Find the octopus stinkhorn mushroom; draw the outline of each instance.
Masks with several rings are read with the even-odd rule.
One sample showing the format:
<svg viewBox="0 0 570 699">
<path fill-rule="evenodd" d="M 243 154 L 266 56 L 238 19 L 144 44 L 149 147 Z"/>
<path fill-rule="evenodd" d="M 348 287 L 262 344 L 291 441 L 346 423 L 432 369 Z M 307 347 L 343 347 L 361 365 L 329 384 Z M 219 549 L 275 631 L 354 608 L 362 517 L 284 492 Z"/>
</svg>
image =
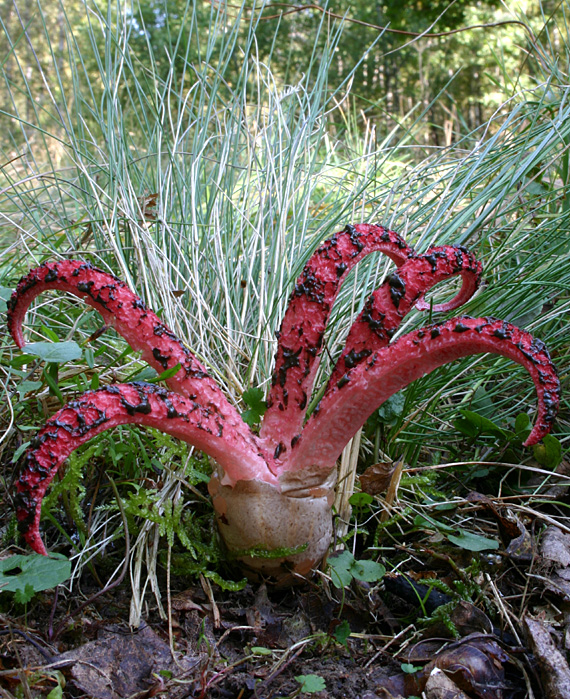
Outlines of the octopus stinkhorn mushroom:
<svg viewBox="0 0 570 699">
<path fill-rule="evenodd" d="M 447 278 L 460 275 L 463 284 L 455 298 L 432 309 L 449 312 L 470 298 L 480 282 L 481 264 L 462 246 L 434 246 L 423 254 L 416 253 L 399 235 L 378 225 L 350 225 L 324 242 L 309 259 L 293 290 L 281 327 L 271 388 L 259 434 L 251 430 L 202 365 L 173 332 L 121 280 L 82 261 L 65 259 L 40 265 L 20 281 L 9 302 L 8 327 L 17 345 L 23 347 L 22 320 L 32 300 L 47 288 L 71 292 L 99 311 L 107 325 L 113 326 L 148 363 L 161 372 L 180 364 L 180 369 L 166 381 L 168 389 L 141 382 L 118 384 L 87 392 L 58 411 L 39 432 L 28 449 L 17 485 L 16 513 L 20 529 L 32 550 L 47 553 L 39 532 L 41 502 L 52 479 L 72 451 L 106 429 L 129 423 L 152 426 L 197 447 L 214 459 L 215 467 L 209 486 L 221 536 L 228 549 L 246 569 L 283 580 L 293 573 L 306 574 L 320 562 L 330 546 L 336 462 L 347 442 L 382 403 L 412 381 L 457 358 L 487 352 L 503 355 L 526 367 L 534 382 L 538 397 L 538 417 L 525 445 L 533 445 L 549 432 L 559 401 L 559 380 L 544 343 L 504 320 L 461 317 L 431 325 L 390 340 L 411 307 L 430 308 L 423 297 L 434 285 Z M 384 252 L 397 267 L 369 298 L 351 330 L 319 404 L 307 419 L 306 413 L 321 352 L 323 336 L 338 290 L 352 267 L 372 251 Z M 254 552 L 286 550 L 286 555 L 271 558 Z"/>
</svg>

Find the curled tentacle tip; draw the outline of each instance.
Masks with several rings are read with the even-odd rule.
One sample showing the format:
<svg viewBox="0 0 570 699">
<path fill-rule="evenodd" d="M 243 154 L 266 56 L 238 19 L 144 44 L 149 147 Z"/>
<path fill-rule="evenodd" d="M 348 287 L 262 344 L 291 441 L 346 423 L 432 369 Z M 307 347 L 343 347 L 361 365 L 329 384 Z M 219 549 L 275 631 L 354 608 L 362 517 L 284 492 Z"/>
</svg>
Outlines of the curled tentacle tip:
<svg viewBox="0 0 570 699">
<path fill-rule="evenodd" d="M 27 543 L 34 552 L 38 554 L 43 556 L 47 556 L 48 552 L 41 538 L 24 536 Z"/>
</svg>

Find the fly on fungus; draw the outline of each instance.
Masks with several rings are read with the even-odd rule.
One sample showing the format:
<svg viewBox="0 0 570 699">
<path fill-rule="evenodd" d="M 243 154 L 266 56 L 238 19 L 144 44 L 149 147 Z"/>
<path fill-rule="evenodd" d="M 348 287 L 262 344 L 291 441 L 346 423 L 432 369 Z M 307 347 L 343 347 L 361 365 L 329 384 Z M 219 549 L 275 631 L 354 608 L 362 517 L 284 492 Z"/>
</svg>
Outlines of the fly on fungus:
<svg viewBox="0 0 570 699">
<path fill-rule="evenodd" d="M 350 225 L 324 242 L 309 259 L 293 290 L 281 325 L 268 406 L 258 434 L 253 432 L 190 350 L 121 280 L 82 261 L 68 260 L 45 263 L 21 279 L 9 302 L 8 327 L 19 348 L 25 346 L 21 325 L 31 301 L 47 288 L 68 291 L 87 303 L 159 372 L 180 365 L 178 372 L 166 380 L 169 390 L 142 382 L 115 385 L 88 392 L 65 406 L 46 423 L 29 447 L 17 485 L 16 511 L 20 529 L 29 545 L 38 553 L 47 553 L 39 532 L 42 499 L 52 479 L 72 451 L 101 432 L 122 424 L 149 425 L 187 442 L 212 457 L 216 465 L 209 486 L 221 536 L 227 548 L 247 570 L 288 582 L 293 574 L 306 575 L 321 562 L 330 545 L 337 459 L 350 439 L 381 404 L 412 381 L 460 357 L 487 352 L 503 355 L 527 368 L 538 394 L 538 417 L 525 445 L 535 444 L 548 434 L 559 403 L 559 380 L 545 345 L 528 333 L 504 321 L 491 318 L 455 318 L 414 331 L 390 341 L 403 319 L 414 306 L 423 311 L 430 307 L 423 297 L 434 285 L 450 277 L 461 276 L 462 286 L 453 300 L 433 307 L 433 311 L 449 311 L 465 303 L 478 288 L 482 265 L 462 246 L 434 246 L 423 254 L 416 253 L 399 235 L 378 225 Z M 353 266 L 375 250 L 387 254 L 397 268 L 369 298 L 352 328 L 320 402 L 310 416 L 306 416 L 328 319 L 340 286 Z M 250 555 L 249 550 L 298 550 L 278 558 Z"/>
</svg>

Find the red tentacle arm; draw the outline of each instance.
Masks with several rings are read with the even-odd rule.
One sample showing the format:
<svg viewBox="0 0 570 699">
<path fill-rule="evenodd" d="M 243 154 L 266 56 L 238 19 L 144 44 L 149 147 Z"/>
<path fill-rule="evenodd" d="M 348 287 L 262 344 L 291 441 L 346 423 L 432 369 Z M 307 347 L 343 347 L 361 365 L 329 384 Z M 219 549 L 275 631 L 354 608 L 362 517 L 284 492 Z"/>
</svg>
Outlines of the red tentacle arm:
<svg viewBox="0 0 570 699">
<path fill-rule="evenodd" d="M 242 438 L 259 451 L 257 439 L 241 419 L 239 413 L 229 402 L 205 368 L 187 348 L 184 344 L 144 303 L 126 284 L 112 275 L 96 268 L 89 263 L 77 260 L 63 260 L 44 264 L 33 270 L 20 281 L 8 304 L 8 328 L 17 345 L 23 347 L 25 342 L 22 332 L 23 319 L 30 304 L 41 293 L 50 289 L 62 290 L 77 296 L 100 313 L 106 324 L 113 327 L 129 344 L 134 350 L 142 352 L 142 358 L 157 370 L 161 372 L 180 363 L 181 369 L 166 382 L 170 389 L 193 399 L 198 398 L 201 404 L 215 406 L 234 429 L 241 432 Z"/>
<path fill-rule="evenodd" d="M 525 446 L 535 444 L 548 433 L 558 410 L 560 387 L 557 373 L 544 344 L 528 333 L 504 321 L 488 318 L 471 318 L 463 317 L 438 324 L 410 333 L 372 355 L 349 371 L 334 385 L 330 387 L 305 427 L 301 438 L 297 443 L 288 469 L 293 470 L 317 466 L 330 469 L 349 440 L 377 408 L 392 395 L 420 377 L 458 358 L 480 353 L 493 353 L 507 357 L 527 368 L 534 382 L 538 397 L 538 417 Z"/>
<path fill-rule="evenodd" d="M 279 334 L 279 342 L 268 406 L 261 428 L 260 435 L 268 456 L 286 462 L 291 448 L 301 431 L 319 360 L 324 332 L 335 300 L 341 285 L 349 272 L 361 259 L 375 251 L 385 253 L 400 269 L 416 260 L 415 267 L 421 275 L 440 276 L 443 280 L 446 276 L 461 275 L 463 284 L 457 295 L 450 301 L 433 307 L 433 311 L 447 311 L 465 303 L 478 287 L 481 275 L 481 266 L 465 248 L 448 246 L 432 248 L 420 256 L 397 234 L 382 227 L 368 224 L 350 226 L 327 241 L 313 254 L 296 283 Z M 421 309 L 431 308 L 423 299 L 423 293 L 432 286 L 420 280 L 416 286 L 420 290 L 412 301 Z M 397 288 L 398 272 L 389 277 L 393 281 L 392 292 L 396 299 L 401 292 Z M 387 310 L 394 308 L 392 300 L 388 299 Z M 445 264 L 447 272 L 439 272 Z M 377 311 L 381 310 L 378 300 Z"/>
<path fill-rule="evenodd" d="M 396 271 L 389 275 L 385 283 L 369 297 L 361 313 L 349 331 L 344 349 L 329 380 L 329 386 L 336 384 L 346 372 L 381 348 L 389 344 L 391 338 L 403 319 L 425 294 L 435 285 L 451 277 L 460 275 L 463 280 L 461 292 L 456 298 L 468 299 L 477 288 L 481 274 L 481 265 L 469 251 L 462 247 L 450 246 L 433 247 L 428 253 L 410 258 Z"/>
<path fill-rule="evenodd" d="M 153 384 L 138 382 L 131 384 L 119 384 L 87 393 L 77 400 L 69 403 L 51 418 L 37 435 L 25 456 L 24 467 L 17 483 L 16 513 L 20 528 L 28 544 L 38 553 L 45 554 L 46 550 L 39 534 L 41 503 L 49 484 L 72 451 L 102 432 L 124 424 L 138 424 L 153 427 L 189 443 L 211 456 L 221 467 L 225 475 L 223 483 L 232 486 L 240 480 L 255 480 L 274 485 L 278 483 L 267 467 L 266 463 L 243 437 L 213 405 L 207 406 Z"/>
<path fill-rule="evenodd" d="M 290 448 L 291 441 L 301 430 L 317 367 L 324 333 L 332 307 L 342 283 L 351 269 L 364 257 L 375 251 L 383 252 L 400 267 L 414 252 L 399 235 L 380 226 L 365 224 L 354 225 L 350 225 L 324 242 L 310 258 L 295 285 L 278 335 L 279 341 L 268 405 L 261 428 L 260 435 L 268 454 L 280 457 Z"/>
<path fill-rule="evenodd" d="M 449 276 L 462 276 L 462 285 L 455 297 L 445 303 L 430 305 L 421 295 L 415 305 L 418 310 L 425 311 L 431 309 L 435 312 L 447 312 L 458 308 L 466 303 L 473 295 L 479 286 L 482 274 L 482 265 L 469 250 L 460 245 L 442 246 L 433 247 L 420 257 L 429 263 L 433 274 L 437 271 L 442 257 L 449 258 L 449 262 L 455 271 L 450 271 Z"/>
</svg>

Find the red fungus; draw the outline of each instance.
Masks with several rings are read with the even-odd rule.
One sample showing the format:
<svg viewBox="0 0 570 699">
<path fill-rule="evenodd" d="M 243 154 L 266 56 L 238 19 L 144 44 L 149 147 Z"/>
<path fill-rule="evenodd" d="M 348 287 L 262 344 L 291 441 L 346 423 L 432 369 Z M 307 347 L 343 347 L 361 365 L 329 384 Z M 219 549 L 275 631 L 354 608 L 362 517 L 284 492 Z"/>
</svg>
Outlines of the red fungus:
<svg viewBox="0 0 570 699">
<path fill-rule="evenodd" d="M 370 355 L 367 359 L 346 372 L 341 380 L 329 385 L 318 407 L 308 421 L 288 466 L 290 470 L 302 469 L 306 463 L 322 467 L 326 472 L 333 467 L 344 446 L 378 406 L 392 395 L 412 382 L 439 367 L 459 358 L 480 353 L 493 353 L 508 357 L 526 368 L 534 381 L 539 401 L 538 416 L 532 432 L 524 444 L 528 446 L 538 442 L 549 432 L 557 411 L 559 399 L 559 380 L 545 345 L 528 333 L 506 322 L 492 318 L 476 318 L 462 317 L 453 319 L 406 334 L 390 345 Z"/>
<path fill-rule="evenodd" d="M 463 305 L 477 289 L 481 275 L 481 265 L 464 248 L 448 246 L 433 248 L 423 255 L 419 255 L 396 233 L 374 224 L 350 225 L 324 242 L 310 258 L 295 285 L 279 333 L 279 341 L 268 405 L 259 434 L 268 452 L 279 448 L 280 454 L 300 434 L 316 372 L 324 334 L 333 305 L 341 285 L 351 269 L 364 257 L 376 251 L 386 254 L 400 268 L 406 264 L 417 270 L 419 292 L 412 301 L 422 310 L 431 308 L 423 299 L 423 294 L 437 282 L 451 276 L 462 275 L 462 287 L 455 298 L 444 304 L 434 306 L 433 311 L 448 311 Z M 390 276 L 392 297 L 397 300 L 402 293 L 397 272 Z M 388 308 L 393 309 L 395 304 L 390 302 Z M 442 262 L 447 263 L 444 273 Z"/>
<path fill-rule="evenodd" d="M 124 338 L 134 350 L 141 351 L 142 358 L 160 373 L 181 363 L 180 371 L 165 381 L 172 391 L 194 399 L 198 396 L 201 405 L 214 407 L 227 426 L 240 435 L 243 444 L 248 446 L 250 451 L 259 454 L 260 446 L 257 438 L 242 421 L 238 411 L 232 406 L 204 367 L 177 336 L 164 324 L 124 282 L 86 262 L 75 260 L 63 260 L 58 262 L 46 263 L 28 273 L 19 283 L 8 304 L 8 328 L 18 346 L 23 347 L 25 343 L 22 332 L 22 323 L 27 310 L 33 299 L 46 290 L 55 289 L 68 292 L 80 298 L 99 312 L 107 325 L 112 327 Z M 274 481 L 266 460 L 258 454 L 258 478 Z M 235 483 L 232 474 L 228 473 L 228 480 Z M 236 458 L 242 458 L 239 451 Z"/>
<path fill-rule="evenodd" d="M 214 458 L 226 474 L 232 473 L 232 482 L 247 480 L 259 480 L 266 468 L 264 462 L 243 437 L 212 404 L 206 405 L 153 384 L 136 382 L 129 384 L 118 384 L 86 393 L 79 399 L 71 402 L 49 419 L 33 441 L 25 457 L 24 467 L 17 484 L 16 514 L 26 540 L 35 551 L 45 555 L 46 551 L 39 535 L 40 506 L 48 486 L 71 452 L 101 432 L 123 424 L 138 424 L 153 427 L 192 444 Z M 274 478 L 268 481 L 276 485 L 278 479 Z"/>
<path fill-rule="evenodd" d="M 536 384 L 539 406 L 537 422 L 526 444 L 537 443 L 549 430 L 559 402 L 559 381 L 545 346 L 524 331 L 497 319 L 458 318 L 409 333 L 391 344 L 390 339 L 411 307 L 430 308 L 423 296 L 439 281 L 461 275 L 463 285 L 453 300 L 433 307 L 433 311 L 448 311 L 466 302 L 477 288 L 482 267 L 465 248 L 452 246 L 433 247 L 423 254 L 416 253 L 397 234 L 378 226 L 364 224 L 347 228 L 322 244 L 309 260 L 295 286 L 280 331 L 269 404 L 258 436 L 246 425 L 196 357 L 122 281 L 83 262 L 68 260 L 42 265 L 21 280 L 8 305 L 8 326 L 18 346 L 24 346 L 21 325 L 29 304 L 42 291 L 52 288 L 67 291 L 85 300 L 159 371 L 181 364 L 181 369 L 167 381 L 170 391 L 144 383 L 117 385 L 88 393 L 67 405 L 48 421 L 29 448 L 17 486 L 17 516 L 21 530 L 33 550 L 46 553 L 39 531 L 41 501 L 51 480 L 71 452 L 94 435 L 118 425 L 132 423 L 153 426 L 190 443 L 211 456 L 217 465 L 209 486 L 224 542 L 245 567 L 289 581 L 291 572 L 305 574 L 324 557 L 332 535 L 331 506 L 334 494 L 336 460 L 349 439 L 384 400 L 417 378 L 457 358 L 483 352 L 499 353 L 526 367 Z M 374 250 L 388 255 L 398 268 L 370 298 L 351 329 L 318 409 L 304 422 L 328 319 L 339 288 L 352 266 Z M 272 558 L 247 554 L 249 549 L 299 549 L 298 553 Z"/>
</svg>

